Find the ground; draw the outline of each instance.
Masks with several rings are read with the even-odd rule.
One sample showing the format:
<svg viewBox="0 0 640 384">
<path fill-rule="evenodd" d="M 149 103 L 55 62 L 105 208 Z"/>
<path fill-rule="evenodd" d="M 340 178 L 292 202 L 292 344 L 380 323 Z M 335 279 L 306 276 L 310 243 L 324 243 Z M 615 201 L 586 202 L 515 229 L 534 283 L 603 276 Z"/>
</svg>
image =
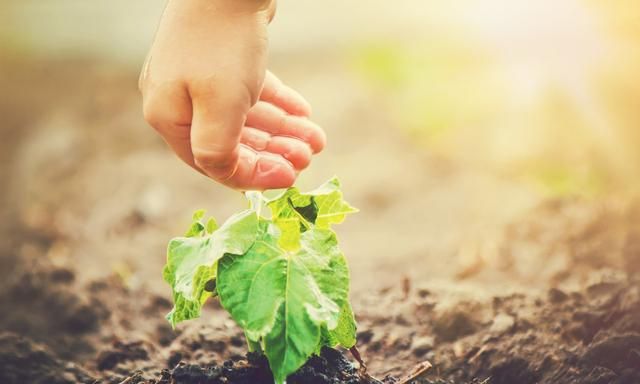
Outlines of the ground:
<svg viewBox="0 0 640 384">
<path fill-rule="evenodd" d="M 427 360 L 433 365 L 417 382 L 434 383 L 640 383 L 640 201 L 629 195 L 609 194 L 597 197 L 548 197 L 525 184 L 435 155 L 417 145 L 384 114 L 380 101 L 353 81 L 339 60 L 316 61 L 299 57 L 295 66 L 275 61 L 272 66 L 302 91 L 311 90 L 315 116 L 328 131 L 329 146 L 299 182 L 308 189 L 336 174 L 341 178 L 346 199 L 362 210 L 337 229 L 351 268 L 353 306 L 359 323 L 358 344 L 371 376 L 393 383 Z M 126 67 L 104 66 L 91 60 L 40 61 L 3 61 L 0 68 L 1 174 L 4 195 L 1 203 L 0 288 L 0 383 L 168 383 L 267 382 L 263 361 L 253 356 L 245 360 L 246 348 L 238 328 L 216 304 L 210 304 L 202 319 L 172 329 L 163 317 L 171 306 L 168 286 L 160 279 L 167 239 L 183 232 L 194 209 L 205 208 L 221 221 L 244 205 L 241 195 L 217 186 L 180 163 L 141 119 L 135 72 Z M 353 382 L 361 376 L 340 356 L 330 351 L 306 367 L 302 382 Z M 336 99 L 336 88 L 345 91 Z"/>
</svg>

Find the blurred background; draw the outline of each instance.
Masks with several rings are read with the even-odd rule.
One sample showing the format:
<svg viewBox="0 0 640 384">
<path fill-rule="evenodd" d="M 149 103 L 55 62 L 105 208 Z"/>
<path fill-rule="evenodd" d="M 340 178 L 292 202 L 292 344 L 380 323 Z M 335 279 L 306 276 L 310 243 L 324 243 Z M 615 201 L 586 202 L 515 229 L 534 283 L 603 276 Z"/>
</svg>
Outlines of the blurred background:
<svg viewBox="0 0 640 384">
<path fill-rule="evenodd" d="M 640 158 L 640 5 L 637 1 L 547 0 L 390 1 L 282 0 L 271 28 L 271 70 L 311 100 L 316 120 L 328 131 L 328 148 L 300 178 L 300 185 L 309 189 L 335 174 L 342 179 L 346 198 L 362 210 L 339 229 L 345 252 L 351 262 L 355 295 L 363 294 L 380 281 L 399 281 L 405 277 L 418 281 L 441 282 L 443 289 L 477 291 L 479 281 L 487 295 L 506 289 L 536 289 L 541 280 L 567 285 L 575 275 L 575 261 L 601 268 L 603 255 L 595 251 L 593 260 L 583 257 L 594 230 L 608 233 L 593 246 L 613 254 L 625 244 L 625 232 L 617 226 L 637 195 Z M 179 162 L 142 120 L 136 79 L 164 5 L 161 1 L 0 0 L 0 171 L 2 175 L 2 222 L 6 254 L 36 255 L 61 265 L 75 265 L 84 280 L 115 273 L 131 286 L 169 292 L 160 279 L 167 239 L 184 231 L 194 209 L 205 208 L 221 220 L 244 206 L 242 197 L 201 177 Z M 607 266 L 619 267 L 624 259 L 613 256 Z"/>
</svg>

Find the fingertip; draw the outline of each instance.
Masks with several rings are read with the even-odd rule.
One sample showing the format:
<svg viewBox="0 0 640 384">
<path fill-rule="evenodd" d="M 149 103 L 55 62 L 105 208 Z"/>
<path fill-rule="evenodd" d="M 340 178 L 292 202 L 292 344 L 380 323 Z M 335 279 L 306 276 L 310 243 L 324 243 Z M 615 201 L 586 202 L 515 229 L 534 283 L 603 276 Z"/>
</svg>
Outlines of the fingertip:
<svg viewBox="0 0 640 384">
<path fill-rule="evenodd" d="M 316 123 L 306 118 L 299 118 L 298 122 L 301 127 L 300 131 L 305 133 L 301 135 L 301 139 L 309 144 L 313 153 L 316 154 L 320 152 L 325 148 L 327 140 L 327 136 L 325 131 Z"/>
<path fill-rule="evenodd" d="M 326 133 L 323 128 L 317 127 L 319 128 L 318 133 L 317 144 L 314 150 L 314 154 L 321 152 L 326 146 L 327 142 L 327 137 Z"/>
<path fill-rule="evenodd" d="M 312 155 L 313 155 L 312 150 L 308 144 L 297 139 L 280 136 L 273 136 L 271 139 L 267 148 L 267 151 L 272 153 L 281 155 L 282 157 L 290 162 L 296 170 L 301 170 L 306 168 L 310 164 Z"/>
<path fill-rule="evenodd" d="M 293 185 L 297 176 L 293 165 L 286 160 L 281 156 L 265 153 L 259 153 L 244 145 L 241 145 L 241 152 L 239 165 L 234 175 L 229 179 L 227 184 L 235 188 L 245 190 L 261 190 L 286 188 Z"/>
<path fill-rule="evenodd" d="M 312 156 L 311 149 L 305 144 L 302 148 L 296 148 L 288 152 L 282 154 L 283 157 L 294 165 L 295 170 L 304 170 L 310 165 Z M 306 147 L 306 149 L 303 148 Z"/>
<path fill-rule="evenodd" d="M 287 188 L 293 185 L 297 176 L 295 171 L 292 165 L 283 159 L 278 160 L 276 156 L 259 156 L 253 180 L 253 184 L 260 189 L 274 189 Z"/>
</svg>

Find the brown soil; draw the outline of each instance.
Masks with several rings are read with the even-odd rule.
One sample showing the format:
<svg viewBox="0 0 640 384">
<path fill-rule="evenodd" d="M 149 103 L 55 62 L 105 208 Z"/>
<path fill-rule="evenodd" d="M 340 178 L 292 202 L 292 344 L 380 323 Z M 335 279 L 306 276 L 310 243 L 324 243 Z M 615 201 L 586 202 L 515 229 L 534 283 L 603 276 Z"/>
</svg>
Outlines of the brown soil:
<svg viewBox="0 0 640 384">
<path fill-rule="evenodd" d="M 370 310 L 359 311 L 359 348 L 369 363 L 372 373 L 390 383 L 410 370 L 412 364 L 427 360 L 437 364 L 420 382 L 430 383 L 446 379 L 454 383 L 481 382 L 498 383 L 640 383 L 640 282 L 611 276 L 589 286 L 583 291 L 566 292 L 553 287 L 545 297 L 531 297 L 521 294 L 494 297 L 490 302 L 457 302 L 453 309 L 438 310 L 439 295 L 424 288 L 411 288 L 407 298 L 401 287 L 378 290 L 368 301 Z M 80 289 L 74 282 L 72 271 L 32 265 L 2 287 L 1 308 L 13 308 L 0 324 L 4 331 L 0 337 L 0 383 L 23 383 L 270 383 L 270 373 L 264 359 L 251 355 L 244 357 L 245 346 L 241 333 L 228 319 L 218 326 L 201 325 L 174 332 L 164 322 L 162 315 L 169 307 L 167 300 L 159 297 L 137 295 L 113 281 L 95 282 Z M 311 360 L 299 373 L 290 378 L 289 383 L 369 383 L 339 351 L 325 350 L 322 356 Z M 212 305 L 205 318 L 227 318 L 222 310 Z"/>
<path fill-rule="evenodd" d="M 363 149 L 354 154 L 347 147 L 361 127 L 347 135 L 334 128 L 328 132 L 337 141 L 326 160 L 320 161 L 315 176 L 340 169 L 347 195 L 363 213 L 339 230 L 353 274 L 352 297 L 359 324 L 358 344 L 371 375 L 386 383 L 398 382 L 418 364 L 428 361 L 434 366 L 412 381 L 417 383 L 566 384 L 640 384 L 640 203 L 632 197 L 613 195 L 595 199 L 541 197 L 505 180 L 418 153 L 398 132 L 382 128 L 369 135 Z M 0 93 L 3 143 L 1 175 L 6 196 L 0 203 L 2 234 L 0 254 L 0 384 L 143 383 L 271 383 L 265 359 L 247 353 L 241 331 L 215 303 L 209 304 L 202 318 L 172 330 L 163 318 L 171 305 L 167 291 L 160 279 L 164 245 L 169 237 L 182 230 L 192 209 L 205 206 L 222 218 L 242 204 L 236 194 L 216 188 L 177 163 L 140 120 L 134 72 L 82 63 L 4 63 L 0 87 L 11 91 Z M 363 375 L 349 354 L 327 349 L 289 379 L 288 383 L 376 383 Z M 420 166 L 424 173 L 384 187 L 374 175 L 364 174 L 352 156 L 371 156 L 386 152 L 381 168 L 391 174 Z M 362 97 L 356 94 L 352 105 L 344 108 L 348 125 L 361 114 Z M 91 99 L 85 96 L 98 88 L 101 92 Z M 291 77 L 304 84 L 302 73 Z M 371 126 L 387 124 L 371 118 Z"/>
</svg>

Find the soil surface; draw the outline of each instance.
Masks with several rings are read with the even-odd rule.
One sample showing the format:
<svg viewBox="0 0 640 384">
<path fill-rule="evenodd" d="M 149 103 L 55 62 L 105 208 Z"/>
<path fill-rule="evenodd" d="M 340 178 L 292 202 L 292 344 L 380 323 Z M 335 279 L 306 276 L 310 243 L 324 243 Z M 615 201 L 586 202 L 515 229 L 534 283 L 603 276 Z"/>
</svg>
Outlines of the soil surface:
<svg viewBox="0 0 640 384">
<path fill-rule="evenodd" d="M 347 351 L 325 350 L 288 379 L 288 383 L 356 383 L 627 384 L 640 383 L 640 199 L 613 194 L 597 198 L 545 197 L 515 182 L 427 155 L 387 122 L 364 92 L 354 90 L 347 104 L 335 110 L 331 94 L 316 93 L 313 101 L 327 111 L 339 110 L 342 117 L 319 113 L 318 119 L 329 129 L 330 147 L 302 182 L 311 185 L 339 170 L 347 198 L 363 212 L 337 229 L 353 275 L 352 298 L 358 322 L 358 347 L 368 366 L 368 377 Z M 82 62 L 1 63 L 0 92 L 1 146 L 3 197 L 1 203 L 0 286 L 0 384 L 78 383 L 131 384 L 271 383 L 270 373 L 263 357 L 248 354 L 241 331 L 214 301 L 208 305 L 202 317 L 172 330 L 163 317 L 171 309 L 170 295 L 161 278 L 165 242 L 187 225 L 191 211 L 204 206 L 221 220 L 242 205 L 241 196 L 213 185 L 177 162 L 141 120 L 134 72 Z M 304 90 L 321 80 L 327 89 L 338 89 L 345 79 L 310 78 L 290 70 L 290 80 Z M 409 170 L 417 171 L 391 184 L 380 179 L 380 174 L 400 175 Z M 364 159 L 378 159 L 378 173 L 362 172 Z M 410 373 L 428 362 L 433 366 L 418 376 Z"/>
</svg>

